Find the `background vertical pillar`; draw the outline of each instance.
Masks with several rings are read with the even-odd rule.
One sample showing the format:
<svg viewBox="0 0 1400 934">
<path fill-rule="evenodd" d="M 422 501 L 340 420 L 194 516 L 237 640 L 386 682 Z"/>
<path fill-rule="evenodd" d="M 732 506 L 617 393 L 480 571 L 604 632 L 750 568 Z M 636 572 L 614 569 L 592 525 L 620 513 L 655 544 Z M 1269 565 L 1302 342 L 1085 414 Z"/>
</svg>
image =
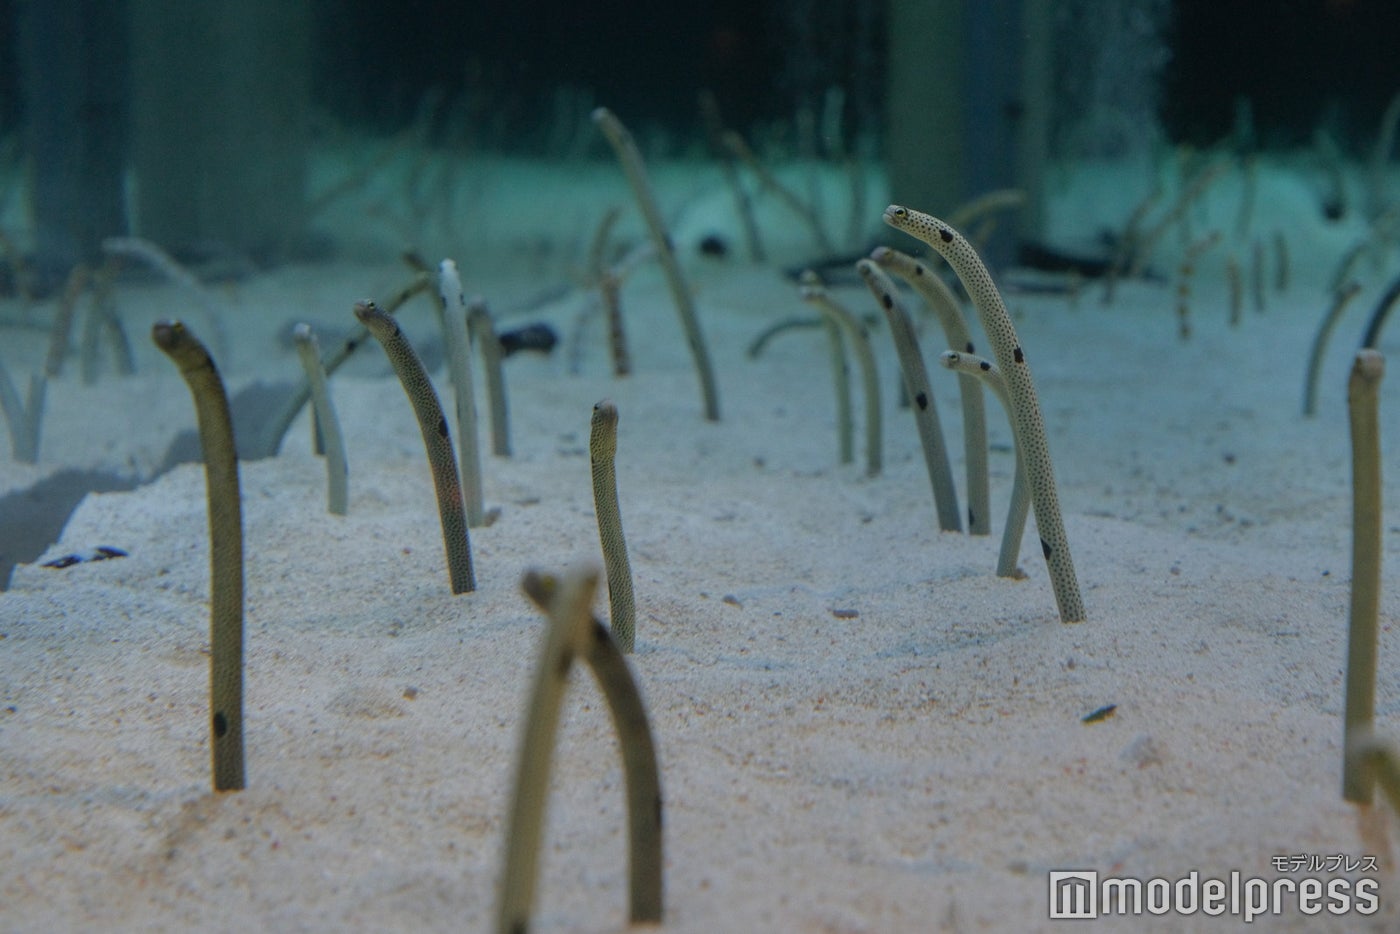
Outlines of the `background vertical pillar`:
<svg viewBox="0 0 1400 934">
<path fill-rule="evenodd" d="M 887 154 L 892 200 L 935 213 L 945 213 L 971 198 L 996 188 L 1014 187 L 1026 190 L 1029 204 L 1000 225 L 1008 233 L 991 246 L 992 260 L 1009 261 L 1017 237 L 1039 237 L 1042 216 L 1043 176 L 1049 120 L 1052 25 L 1048 0 L 891 0 L 888 22 Z"/>
<path fill-rule="evenodd" d="M 306 159 L 311 60 L 311 13 L 309 0 L 241 0 L 236 4 L 148 0 L 131 0 L 133 146 L 139 234 L 177 251 L 211 241 L 263 260 L 274 259 L 297 246 L 306 222 Z"/>
<path fill-rule="evenodd" d="M 1027 195 L 1027 201 L 1018 218 L 1017 232 L 1021 240 L 1045 241 L 1046 206 L 1045 175 L 1050 156 L 1051 115 L 1054 100 L 1053 81 L 1054 20 L 1051 0 L 1022 0 L 1021 16 L 1023 45 L 1020 81 L 1021 114 L 1015 140 L 1015 182 Z"/>
<path fill-rule="evenodd" d="M 25 149 L 29 158 L 35 239 L 32 263 L 41 290 L 55 286 L 77 262 L 97 260 L 102 238 L 125 233 L 123 177 L 126 158 L 126 102 L 125 0 L 21 0 L 17 10 L 18 54 L 25 116 Z"/>
<path fill-rule="evenodd" d="M 964 108 L 966 80 L 966 0 L 890 0 L 887 24 L 887 99 L 886 146 L 892 200 L 926 212 L 945 212 L 966 198 L 966 113 Z"/>
</svg>

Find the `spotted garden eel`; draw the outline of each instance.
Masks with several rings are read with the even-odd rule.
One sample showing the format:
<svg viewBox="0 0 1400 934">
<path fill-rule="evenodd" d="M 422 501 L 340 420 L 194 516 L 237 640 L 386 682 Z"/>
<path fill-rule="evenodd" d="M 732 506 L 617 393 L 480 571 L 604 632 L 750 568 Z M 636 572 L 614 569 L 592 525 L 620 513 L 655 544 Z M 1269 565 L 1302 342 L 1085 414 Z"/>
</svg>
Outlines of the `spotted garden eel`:
<svg viewBox="0 0 1400 934">
<path fill-rule="evenodd" d="M 211 572 L 210 684 L 213 787 L 215 791 L 242 790 L 245 786 L 243 727 L 243 634 L 244 586 L 241 505 L 237 458 L 226 393 L 219 373 L 206 347 L 179 321 L 159 321 L 152 327 L 152 340 L 176 365 L 192 393 L 205 465 Z"/>
<path fill-rule="evenodd" d="M 828 317 L 823 317 L 822 325 L 828 340 L 828 355 L 831 366 L 835 399 L 838 446 L 838 462 L 844 465 L 854 461 L 854 430 L 849 373 L 845 349 L 845 341 L 839 323 Z"/>
<path fill-rule="evenodd" d="M 493 455 L 500 457 L 511 457 L 511 448 L 507 400 L 502 361 L 503 355 L 500 341 L 494 326 L 494 321 L 484 298 L 477 296 L 468 302 L 467 320 L 470 336 L 480 345 L 491 420 Z"/>
<path fill-rule="evenodd" d="M 958 370 L 959 393 L 961 402 L 968 503 L 969 534 L 990 535 L 990 518 L 987 439 L 985 409 L 981 386 L 976 377 Z M 974 355 L 975 347 L 957 299 L 942 279 L 915 257 L 887 247 L 877 247 L 869 257 L 882 268 L 899 276 L 920 293 L 935 315 L 950 347 Z"/>
<path fill-rule="evenodd" d="M 310 397 L 310 384 L 303 380 L 265 424 L 259 435 L 255 457 L 270 457 L 277 455 L 286 432 Z M 328 378 L 351 357 L 369 336 L 368 328 L 359 327 L 323 360 L 321 364 Z M 433 278 L 425 272 L 419 272 L 410 283 L 379 306 L 386 314 L 393 315 L 408 301 L 416 295 L 429 289 Z"/>
<path fill-rule="evenodd" d="M 866 476 L 876 477 L 882 470 L 882 425 L 881 404 L 876 363 L 864 326 L 851 312 L 832 298 L 815 273 L 809 272 L 803 275 L 800 295 L 802 299 L 816 307 L 823 316 L 839 325 L 849 339 L 862 380 L 865 404 L 866 451 Z"/>
<path fill-rule="evenodd" d="M 635 610 L 632 578 L 619 507 L 615 475 L 615 456 L 617 445 L 618 409 L 609 399 L 595 403 L 591 419 L 590 452 L 592 481 L 597 521 L 606 570 L 613 637 L 623 653 L 632 653 L 635 643 Z"/>
<path fill-rule="evenodd" d="M 1015 452 L 1015 468 L 1013 484 L 997 567 L 998 576 L 1015 578 L 1022 576 L 1018 569 L 1018 558 L 1026 521 L 1030 507 L 1030 497 L 1022 458 L 1018 446 Z M 939 355 L 943 366 L 960 374 L 982 379 L 992 390 L 1003 406 L 1009 422 L 1013 422 L 1012 409 L 1004 378 L 995 364 L 977 355 L 949 350 Z"/>
<path fill-rule="evenodd" d="M 590 613 L 582 652 L 609 707 L 623 762 L 628 817 L 630 922 L 636 924 L 663 920 L 663 843 L 662 820 L 663 804 L 655 746 L 644 702 L 624 656 L 601 621 Z M 560 586 L 554 577 L 528 571 L 522 580 L 522 589 L 536 606 L 548 613 Z"/>
<path fill-rule="evenodd" d="M 813 303 L 821 313 L 821 325 L 828 338 L 829 356 L 835 394 L 835 409 L 838 445 L 838 462 L 844 465 L 854 461 L 854 430 L 849 372 L 842 327 L 837 317 L 831 314 L 810 296 L 821 295 L 825 298 L 825 291 L 820 278 L 815 271 L 808 269 L 802 272 L 799 279 L 801 297 Z"/>
<path fill-rule="evenodd" d="M 984 331 L 992 343 L 996 361 L 1006 381 L 1012 405 L 1016 446 L 1021 453 L 1031 490 L 1033 509 L 1061 620 L 1067 623 L 1084 621 L 1085 611 L 1061 515 L 1050 452 L 1031 371 L 1011 319 L 990 274 L 965 237 L 933 216 L 897 205 L 889 205 L 883 214 L 884 222 L 927 243 L 948 261 L 974 303 Z"/>
<path fill-rule="evenodd" d="M 445 547 L 452 594 L 474 591 L 475 583 L 470 543 L 462 497 L 448 427 L 437 396 L 416 353 L 395 320 L 370 301 L 360 301 L 354 306 L 355 316 L 381 344 L 411 403 L 418 420 L 433 478 Z"/>
<path fill-rule="evenodd" d="M 720 421 L 720 410 L 714 372 L 698 319 L 691 291 L 675 256 L 674 246 L 654 197 L 641 155 L 630 132 L 615 114 L 605 107 L 598 107 L 592 113 L 592 120 L 607 139 L 620 162 L 640 208 L 671 292 L 701 385 L 705 418 L 711 421 Z"/>
<path fill-rule="evenodd" d="M 931 485 L 940 529 L 944 531 L 961 531 L 961 522 L 947 449 L 927 373 L 909 315 L 897 297 L 894 284 L 879 266 L 867 259 L 861 259 L 855 266 L 884 311 L 890 327 L 916 423 Z"/>
<path fill-rule="evenodd" d="M 329 513 L 345 516 L 348 508 L 348 471 L 343 437 L 337 415 L 329 393 L 325 373 L 321 365 L 318 342 L 310 326 L 300 322 L 293 331 L 293 337 L 310 389 L 318 434 L 324 446 L 327 472 L 327 506 Z"/>
<path fill-rule="evenodd" d="M 1373 780 L 1359 757 L 1349 753 L 1373 728 L 1376 683 L 1378 619 L 1382 545 L 1382 492 L 1378 405 L 1379 389 L 1386 365 L 1382 354 L 1366 347 L 1357 352 L 1348 382 L 1348 399 L 1353 471 L 1353 527 L 1352 570 L 1344 724 L 1343 798 L 1360 805 L 1372 802 Z"/>
<path fill-rule="evenodd" d="M 549 615 L 548 627 L 536 670 L 518 761 L 508 830 L 497 922 L 498 934 L 514 934 L 528 930 L 538 870 L 539 847 L 543 831 L 556 734 L 572 663 L 580 655 L 589 663 L 609 706 L 623 756 L 628 811 L 630 923 L 659 923 L 663 916 L 663 870 L 662 801 L 655 749 L 642 700 L 626 663 L 604 626 L 591 616 L 590 607 L 597 583 L 595 570 L 571 575 L 560 582 L 532 571 L 521 582 L 525 593 Z"/>
<path fill-rule="evenodd" d="M 467 525 L 471 529 L 485 524 L 480 458 L 478 444 L 478 425 L 466 307 L 461 281 L 455 262 L 445 258 L 439 266 L 439 317 L 444 336 L 454 394 L 454 410 L 457 424 L 460 473 Z"/>
</svg>

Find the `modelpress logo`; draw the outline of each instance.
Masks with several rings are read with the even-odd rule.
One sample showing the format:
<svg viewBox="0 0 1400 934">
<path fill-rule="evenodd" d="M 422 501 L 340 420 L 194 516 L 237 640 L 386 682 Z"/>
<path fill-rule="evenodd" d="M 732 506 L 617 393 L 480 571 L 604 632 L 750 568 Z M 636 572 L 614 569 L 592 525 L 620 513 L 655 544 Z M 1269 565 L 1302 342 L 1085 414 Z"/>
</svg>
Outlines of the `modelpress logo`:
<svg viewBox="0 0 1400 934">
<path fill-rule="evenodd" d="M 1072 919 L 1090 920 L 1098 918 L 1098 871 L 1050 871 L 1049 877 L 1050 919 Z"/>
<path fill-rule="evenodd" d="M 1369 916 L 1380 908 L 1378 881 L 1372 878 L 1242 878 L 1238 871 L 1230 871 L 1228 878 L 1202 878 L 1195 870 L 1176 880 L 1158 878 L 1100 877 L 1096 870 L 1050 871 L 1049 876 L 1049 918 L 1057 920 L 1093 920 L 1103 917 L 1177 914 L 1240 917 L 1247 923 L 1262 915 L 1296 911 L 1306 916 L 1359 914 Z"/>
</svg>

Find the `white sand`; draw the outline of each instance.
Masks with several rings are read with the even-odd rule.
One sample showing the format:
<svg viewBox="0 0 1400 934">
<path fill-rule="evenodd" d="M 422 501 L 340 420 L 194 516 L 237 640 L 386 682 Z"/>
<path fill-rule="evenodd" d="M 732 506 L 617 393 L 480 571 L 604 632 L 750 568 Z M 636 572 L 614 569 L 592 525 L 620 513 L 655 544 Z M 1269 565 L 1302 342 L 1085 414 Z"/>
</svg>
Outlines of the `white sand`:
<svg viewBox="0 0 1400 934">
<path fill-rule="evenodd" d="M 1234 330 L 1225 327 L 1224 245 L 1200 261 L 1192 340 L 1177 340 L 1172 287 L 1129 283 L 1106 309 L 1096 285 L 1073 308 L 1062 297 L 1010 297 L 1039 387 L 1089 621 L 1061 625 L 1031 522 L 1022 552 L 1025 581 L 993 576 L 1012 465 L 1006 422 L 990 402 L 994 536 L 939 534 L 912 420 L 892 399 L 897 372 L 887 330 L 874 333 L 884 397 L 886 472 L 867 480 L 859 463 L 838 467 L 825 339 L 816 329 L 779 337 L 757 362 L 743 348 L 770 321 L 808 312 L 773 269 L 698 259 L 692 245 L 708 230 L 734 231 L 714 170 L 664 172 L 663 201 L 690 206 L 677 232 L 717 367 L 724 421 L 709 424 L 660 272 L 645 266 L 623 290 L 638 373 L 613 380 L 597 323 L 588 333 L 581 375 L 570 375 L 567 350 L 508 361 L 514 458 L 485 458 L 485 492 L 501 519 L 472 533 L 479 590 L 450 596 L 435 504 L 416 423 L 377 346 L 331 383 L 349 444 L 350 515 L 326 514 L 323 465 L 310 454 L 305 416 L 293 425 L 281 458 L 242 465 L 247 567 L 247 791 L 211 795 L 207 743 L 208 564 L 203 470 L 187 465 L 132 493 L 88 496 L 46 558 L 105 543 L 131 556 L 57 571 L 21 565 L 0 602 L 0 930 L 486 930 L 493 922 L 515 752 L 543 622 L 517 591 L 522 571 L 600 562 L 586 452 L 591 403 L 610 396 L 622 411 L 617 474 L 639 605 L 635 671 L 651 708 L 666 802 L 667 931 L 1029 931 L 1067 929 L 1047 919 L 1047 870 L 1086 869 L 1127 876 L 1274 876 L 1273 856 L 1373 854 L 1339 792 L 1342 691 L 1350 565 L 1350 477 L 1344 377 L 1363 321 L 1388 275 L 1372 268 L 1325 361 L 1317 419 L 1299 417 L 1303 367 L 1334 262 L 1363 226 L 1325 227 L 1302 168 L 1265 167 L 1251 236 L 1286 235 L 1294 257 L 1292 285 Z M 625 203 L 616 168 L 539 170 L 484 163 L 462 188 L 474 211 L 424 226 L 424 254 L 456 252 L 466 280 L 504 310 L 561 281 L 605 203 Z M 537 905 L 537 930 L 600 931 L 626 927 L 623 779 L 602 697 L 579 670 L 562 725 Z M 124 288 L 119 300 L 140 355 L 140 375 L 87 388 L 71 373 L 51 387 L 39 466 L 0 461 L 0 491 L 19 489 L 69 463 L 148 471 L 194 414 L 184 385 L 147 339 L 150 322 L 188 307 L 174 287 Z M 352 300 L 400 285 L 391 228 L 348 228 L 360 204 L 328 221 L 359 263 L 279 270 L 235 286 L 233 386 L 299 372 L 273 333 L 292 318 L 348 327 Z M 1121 222 L 1145 188 L 1142 177 L 1090 167 L 1056 190 L 1055 227 L 1065 243 Z M 1256 921 L 1270 930 L 1395 930 L 1400 883 L 1375 872 L 1384 908 L 1374 919 L 1283 916 Z M 1249 272 L 1250 250 L 1234 238 L 1239 175 L 1229 175 L 1191 219 L 1195 232 L 1220 227 Z M 956 381 L 935 367 L 934 386 L 963 493 Z M 1382 728 L 1397 715 L 1400 647 L 1383 643 L 1377 707 Z M 1231 921 L 1167 915 L 1093 930 L 1217 930 Z M 21 376 L 43 350 L 43 332 L 9 332 L 0 350 Z M 1382 640 L 1393 622 L 1400 541 L 1387 525 Z M 567 335 L 585 296 L 581 292 L 501 324 L 547 318 Z M 807 250 L 771 205 L 764 222 L 785 261 Z M 401 316 L 410 336 L 430 336 L 434 317 L 420 299 Z M 1396 392 L 1382 387 L 1383 442 L 1394 452 Z M 837 293 L 861 313 L 875 309 L 862 288 Z M 1179 248 L 1174 231 L 1155 266 L 1172 271 Z M 1111 703 L 1116 715 L 1091 725 L 1080 718 Z M 925 357 L 943 348 L 926 328 Z"/>
</svg>

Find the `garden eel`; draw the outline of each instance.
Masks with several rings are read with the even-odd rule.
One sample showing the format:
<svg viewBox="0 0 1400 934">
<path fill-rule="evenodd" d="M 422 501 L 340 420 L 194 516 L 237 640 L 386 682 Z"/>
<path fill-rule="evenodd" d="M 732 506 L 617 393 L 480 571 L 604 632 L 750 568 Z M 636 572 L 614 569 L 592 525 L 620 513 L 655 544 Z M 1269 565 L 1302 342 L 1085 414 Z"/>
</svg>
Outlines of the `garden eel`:
<svg viewBox="0 0 1400 934">
<path fill-rule="evenodd" d="M 445 258 L 439 266 L 439 319 L 447 349 L 448 367 L 454 392 L 454 410 L 458 431 L 458 457 L 467 524 L 469 528 L 485 525 L 480 459 L 478 445 L 478 425 L 466 307 L 460 277 L 455 262 Z"/>
<path fill-rule="evenodd" d="M 1368 730 L 1347 745 L 1347 754 L 1357 770 L 1368 777 L 1368 789 L 1378 784 L 1393 810 L 1400 812 L 1400 759 L 1390 747 Z"/>
<path fill-rule="evenodd" d="M 1229 300 L 1227 322 L 1232 329 L 1240 326 L 1243 298 L 1243 289 L 1239 264 L 1237 257 L 1232 251 L 1227 258 L 1225 268 Z"/>
<path fill-rule="evenodd" d="M 967 483 L 969 534 L 986 535 L 991 532 L 985 406 L 980 384 L 975 376 L 959 371 L 958 380 L 964 438 L 965 471 Z M 877 247 L 869 257 L 882 268 L 899 276 L 919 292 L 934 313 L 950 346 L 968 354 L 975 354 L 975 347 L 957 299 L 942 279 L 915 257 L 887 247 Z M 991 193 L 1008 197 L 1013 193 L 1025 197 L 1020 191 Z M 988 198 L 983 204 L 999 204 L 999 199 Z"/>
<path fill-rule="evenodd" d="M 433 478 L 445 547 L 452 594 L 474 591 L 475 583 L 470 544 L 463 503 L 448 427 L 438 399 L 418 357 L 395 320 L 370 301 L 359 301 L 354 307 L 355 316 L 380 342 L 410 401 L 418 420 Z"/>
<path fill-rule="evenodd" d="M 282 441 L 290 425 L 310 397 L 310 385 L 304 380 L 286 399 L 273 416 L 269 418 L 259 435 L 256 453 L 250 456 L 263 457 L 277 456 Z M 323 360 L 323 368 L 328 378 L 353 354 L 369 335 L 368 329 L 361 327 L 344 340 L 339 347 Z M 409 300 L 419 293 L 427 290 L 432 282 L 431 276 L 420 271 L 407 285 L 380 306 L 381 310 L 392 316 Z"/>
<path fill-rule="evenodd" d="M 960 205 L 949 216 L 949 224 L 964 229 L 973 221 L 995 212 L 1022 208 L 1028 199 L 1026 193 L 1023 189 L 1006 188 L 991 190 Z"/>
<path fill-rule="evenodd" d="M 835 409 L 838 444 L 838 463 L 844 465 L 854 461 L 854 430 L 849 372 L 842 327 L 837 318 L 818 306 L 822 312 L 819 323 L 827 335 L 829 356 L 835 396 Z M 800 296 L 816 304 L 809 296 L 823 290 L 820 278 L 814 270 L 806 269 L 800 275 Z"/>
<path fill-rule="evenodd" d="M 882 421 L 878 380 L 875 358 L 863 325 L 851 312 L 831 298 L 825 287 L 814 272 L 803 273 L 800 297 L 815 306 L 824 317 L 837 323 L 848 336 L 861 376 L 865 401 L 866 452 L 866 476 L 876 477 L 882 469 Z"/>
<path fill-rule="evenodd" d="M 1192 332 L 1191 321 L 1191 286 L 1196 267 L 1201 257 L 1218 243 L 1221 237 L 1219 229 L 1211 231 L 1208 235 L 1188 244 L 1185 248 L 1178 266 L 1176 292 L 1177 306 L 1178 337 L 1182 340 L 1189 340 Z"/>
<path fill-rule="evenodd" d="M 790 331 L 803 330 L 821 326 L 821 320 L 815 321 L 808 316 L 802 315 L 783 319 L 772 324 L 759 333 L 749 344 L 746 350 L 746 355 L 749 359 L 756 360 L 765 352 L 768 344 L 779 336 Z"/>
<path fill-rule="evenodd" d="M 1014 479 L 996 572 L 998 576 L 1015 578 L 1023 576 L 1018 570 L 1018 558 L 1026 521 L 1030 507 L 1030 498 L 1023 461 L 1018 447 L 1016 447 Z M 939 355 L 942 365 L 959 374 L 981 379 L 988 384 L 1003 406 L 1009 423 L 1013 423 L 1012 409 L 1004 378 L 995 364 L 979 356 L 951 351 L 946 351 Z"/>
<path fill-rule="evenodd" d="M 1229 167 L 1232 159 L 1222 158 L 1202 168 L 1184 184 L 1174 203 L 1156 224 L 1136 241 L 1127 271 L 1128 278 L 1138 278 L 1143 274 L 1152 253 L 1168 229 L 1182 220 L 1189 208 L 1202 197 L 1204 193 Z"/>
<path fill-rule="evenodd" d="M 44 369 L 45 376 L 51 379 L 60 376 L 71 340 L 72 325 L 78 300 L 88 285 L 91 275 L 87 265 L 80 262 L 70 271 L 58 301 L 51 330 L 49 347 Z"/>
<path fill-rule="evenodd" d="M 545 608 L 550 620 L 537 666 L 519 755 L 506 847 L 497 926 L 499 934 L 527 931 L 534 892 L 556 734 L 572 662 L 580 655 L 588 662 L 607 700 L 623 757 L 628 811 L 630 915 L 631 923 L 660 923 L 663 911 L 662 800 L 655 751 L 644 706 L 626 663 L 603 625 L 591 616 L 590 607 L 597 583 L 595 570 L 572 575 L 560 581 L 531 571 L 522 579 L 522 589 L 538 605 Z"/>
<path fill-rule="evenodd" d="M 1400 298 L 1400 277 L 1397 277 L 1387 288 L 1380 298 L 1368 321 L 1362 340 L 1361 346 L 1365 348 L 1375 348 L 1379 346 L 1379 339 L 1381 331 L 1391 310 Z"/>
<path fill-rule="evenodd" d="M 1259 239 L 1255 238 L 1252 242 L 1251 255 L 1251 292 L 1256 313 L 1263 313 L 1266 309 L 1266 299 L 1264 257 L 1263 245 Z"/>
<path fill-rule="evenodd" d="M 673 244 L 653 195 L 642 158 L 630 132 L 607 107 L 598 107 L 592 113 L 592 119 L 607 139 L 621 164 L 641 211 L 669 286 L 701 384 L 705 418 L 711 421 L 720 420 L 720 411 L 714 373 L 703 335 L 700 329 L 692 294 L 676 259 Z"/>
<path fill-rule="evenodd" d="M 1357 352 L 1348 381 L 1348 404 L 1352 448 L 1353 500 L 1352 573 L 1345 700 L 1344 735 L 1343 798 L 1357 804 L 1370 804 L 1374 781 L 1362 762 L 1348 752 L 1373 728 L 1376 679 L 1378 618 L 1382 544 L 1382 508 L 1381 457 L 1378 417 L 1379 386 L 1386 366 L 1383 355 L 1365 347 Z"/>
<path fill-rule="evenodd" d="M 1313 339 L 1306 372 L 1303 404 L 1302 411 L 1304 416 L 1311 417 L 1316 414 L 1316 389 L 1323 356 L 1330 337 L 1346 306 L 1361 290 L 1361 284 L 1355 280 L 1349 280 L 1333 293 L 1333 302 L 1325 314 Z"/>
<path fill-rule="evenodd" d="M 887 206 L 883 216 L 886 223 L 927 243 L 948 261 L 974 303 L 984 330 L 990 340 L 1011 400 L 1017 451 L 1021 452 L 1031 490 L 1032 504 L 1061 620 L 1067 623 L 1084 621 L 1085 611 L 1059 506 L 1052 462 L 1032 375 L 1012 322 L 994 282 L 975 251 L 961 234 L 933 216 L 897 205 Z"/>
<path fill-rule="evenodd" d="M 42 372 L 30 373 L 27 396 L 22 399 L 0 360 L 0 409 L 7 420 L 11 442 L 12 455 L 16 462 L 32 464 L 37 462 L 42 416 L 46 396 L 47 378 Z"/>
<path fill-rule="evenodd" d="M 927 373 L 909 315 L 897 298 L 894 284 L 879 266 L 867 259 L 856 262 L 857 269 L 871 292 L 883 308 L 888 321 L 910 399 L 933 492 L 940 529 L 944 531 L 961 531 L 961 522 L 947 449 Z"/>
<path fill-rule="evenodd" d="M 628 817 L 630 896 L 630 918 L 632 923 L 661 922 L 663 911 L 663 869 L 662 798 L 655 746 L 645 706 L 638 687 L 620 650 L 601 621 L 589 614 L 588 634 L 584 638 L 583 654 L 609 707 L 623 761 Z M 531 571 L 522 578 L 522 590 L 541 609 L 547 612 L 560 586 L 554 577 Z"/>
<path fill-rule="evenodd" d="M 744 164 L 754 175 L 763 189 L 773 195 L 808 227 L 814 238 L 818 249 L 823 256 L 831 256 L 838 252 L 836 246 L 832 243 L 816 210 L 781 182 L 758 158 L 741 134 L 732 130 L 721 130 L 719 140 L 722 147 Z"/>
<path fill-rule="evenodd" d="M 606 266 L 601 259 L 605 239 L 599 239 L 594 243 L 593 277 L 607 321 L 609 334 L 609 347 L 615 376 L 622 377 L 630 374 L 632 369 L 620 296 L 623 280 L 628 271 L 625 267 L 625 261 L 611 267 Z M 604 238 L 618 215 L 614 208 L 609 212 L 599 230 L 599 237 Z"/>
<path fill-rule="evenodd" d="M 854 431 L 849 373 L 842 330 L 839 324 L 831 317 L 823 316 L 822 321 L 823 329 L 828 339 L 828 352 L 834 386 L 838 443 L 838 462 L 844 465 L 854 461 Z"/>
<path fill-rule="evenodd" d="M 105 256 L 137 259 L 189 293 L 201 310 L 208 328 L 207 335 L 211 349 L 211 356 L 230 365 L 231 349 L 224 324 L 230 306 L 220 295 L 209 288 L 156 243 L 139 237 L 106 237 L 100 245 Z"/>
<path fill-rule="evenodd" d="M 226 393 L 217 368 L 203 344 L 179 321 L 158 321 L 152 328 L 153 342 L 175 362 L 193 397 L 205 466 L 210 547 L 211 589 L 210 682 L 213 786 L 215 791 L 242 790 L 245 786 L 243 730 L 243 638 L 244 584 L 241 509 L 237 457 Z"/>
<path fill-rule="evenodd" d="M 117 312 L 113 295 L 120 260 L 110 257 L 94 272 L 92 297 L 84 325 L 81 362 L 84 383 L 91 384 L 97 381 L 99 343 L 104 333 L 109 336 L 116 372 L 121 375 L 132 375 L 135 371 L 135 364 L 130 345 L 120 317 Z"/>
<path fill-rule="evenodd" d="M 595 510 L 606 570 L 613 637 L 623 653 L 632 653 L 635 642 L 635 610 L 632 578 L 622 525 L 615 476 L 615 456 L 617 445 L 618 410 L 610 400 L 602 400 L 593 407 L 589 447 Z"/>
<path fill-rule="evenodd" d="M 468 304 L 467 322 L 470 336 L 477 341 L 481 349 L 491 422 L 493 455 L 500 457 L 511 457 L 511 448 L 507 400 L 502 361 L 503 355 L 500 341 L 494 326 L 494 321 L 484 298 L 476 296 Z"/>
<path fill-rule="evenodd" d="M 597 284 L 601 303 L 604 309 L 609 331 L 609 346 L 615 376 L 620 377 L 630 375 L 632 368 L 626 335 L 625 320 L 622 312 L 620 293 L 622 282 L 621 277 L 609 268 L 598 277 Z"/>
<path fill-rule="evenodd" d="M 318 342 L 309 324 L 301 323 L 294 328 L 293 338 L 309 384 L 317 426 L 325 451 L 328 484 L 327 507 L 329 512 L 336 515 L 346 515 L 348 506 L 348 471 L 343 437 L 337 415 L 328 390 L 326 377 L 321 365 Z"/>
</svg>

